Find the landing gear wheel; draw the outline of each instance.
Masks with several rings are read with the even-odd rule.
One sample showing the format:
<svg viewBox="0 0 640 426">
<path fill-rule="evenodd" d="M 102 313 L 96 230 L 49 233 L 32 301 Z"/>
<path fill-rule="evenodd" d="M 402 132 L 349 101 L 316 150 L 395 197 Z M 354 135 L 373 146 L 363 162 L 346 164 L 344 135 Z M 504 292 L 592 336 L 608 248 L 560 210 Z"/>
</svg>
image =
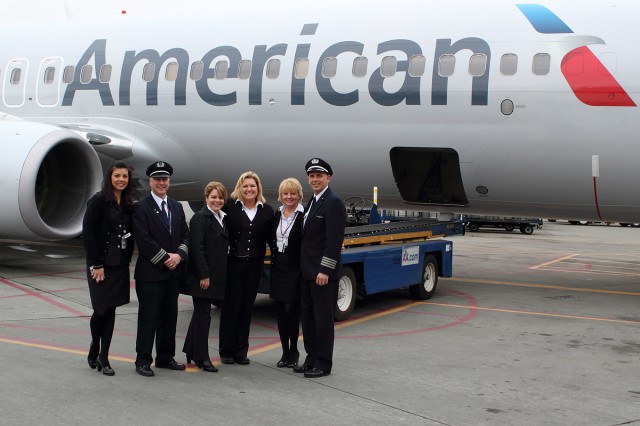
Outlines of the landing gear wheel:
<svg viewBox="0 0 640 426">
<path fill-rule="evenodd" d="M 338 283 L 338 297 L 336 307 L 334 313 L 334 317 L 335 321 L 343 321 L 349 318 L 354 308 L 356 297 L 356 282 L 355 275 L 351 268 L 347 266 L 344 266 L 342 272 L 342 276 Z"/>
<path fill-rule="evenodd" d="M 423 262 L 422 281 L 421 283 L 413 285 L 409 287 L 410 293 L 413 298 L 420 300 L 426 300 L 431 299 L 435 292 L 438 280 L 438 266 L 435 258 L 431 255 L 426 255 Z"/>
</svg>

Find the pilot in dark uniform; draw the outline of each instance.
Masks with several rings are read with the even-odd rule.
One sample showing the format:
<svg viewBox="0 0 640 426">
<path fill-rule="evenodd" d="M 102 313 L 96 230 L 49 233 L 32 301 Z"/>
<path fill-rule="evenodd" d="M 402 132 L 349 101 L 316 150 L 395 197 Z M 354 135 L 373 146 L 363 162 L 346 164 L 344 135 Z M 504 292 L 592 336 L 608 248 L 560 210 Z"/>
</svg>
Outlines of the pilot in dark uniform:
<svg viewBox="0 0 640 426">
<path fill-rule="evenodd" d="M 306 208 L 303 226 L 300 257 L 301 265 L 301 320 L 304 339 L 304 345 L 307 356 L 304 363 L 294 368 L 294 372 L 303 373 L 305 377 L 321 377 L 331 374 L 334 339 L 334 311 L 337 301 L 339 280 L 341 272 L 341 252 L 346 222 L 346 214 L 343 202 L 328 186 L 333 173 L 330 165 L 322 159 L 315 158 L 308 161 L 305 168 L 310 186 L 314 194 Z"/>
<path fill-rule="evenodd" d="M 182 205 L 167 196 L 173 169 L 169 163 L 158 160 L 146 169 L 152 193 L 143 198 L 135 205 L 132 215 L 134 234 L 139 251 L 135 269 L 136 292 L 139 303 L 136 349 L 136 370 L 141 376 L 149 377 L 155 375 L 150 366 L 153 361 L 152 352 L 155 337 L 156 347 L 155 367 L 176 370 L 185 370 L 185 365 L 175 362 L 175 339 L 178 308 L 177 303 L 181 281 L 184 277 L 189 241 L 189 233 Z"/>
</svg>

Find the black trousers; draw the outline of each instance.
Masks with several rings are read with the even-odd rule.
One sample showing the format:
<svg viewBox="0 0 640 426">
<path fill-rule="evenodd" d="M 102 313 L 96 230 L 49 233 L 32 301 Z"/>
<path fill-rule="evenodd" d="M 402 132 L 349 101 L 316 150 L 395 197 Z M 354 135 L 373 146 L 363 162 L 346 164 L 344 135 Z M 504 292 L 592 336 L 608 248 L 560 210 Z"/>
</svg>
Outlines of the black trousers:
<svg viewBox="0 0 640 426">
<path fill-rule="evenodd" d="M 183 352 L 194 361 L 201 361 L 210 360 L 208 342 L 211 319 L 211 306 L 214 300 L 192 296 L 193 301 L 194 311 L 191 319 L 183 348 Z"/>
<path fill-rule="evenodd" d="M 317 285 L 315 281 L 302 280 L 301 293 L 301 319 L 304 345 L 307 356 L 305 362 L 320 370 L 331 371 L 334 342 L 334 312 L 338 295 L 338 280 L 330 279 L 327 285 L 321 286 Z"/>
<path fill-rule="evenodd" d="M 249 345 L 249 338 L 253 307 L 262 275 L 264 259 L 231 257 L 229 261 L 227 283 L 220 321 L 220 337 L 219 348 L 220 356 L 238 358 L 243 358 L 247 356 Z"/>
<path fill-rule="evenodd" d="M 136 280 L 136 292 L 139 304 L 136 345 L 137 356 L 136 361 L 136 366 L 149 365 L 153 362 L 152 352 L 155 337 L 156 347 L 156 361 L 167 362 L 175 356 L 175 339 L 178 308 L 177 301 L 179 294 L 180 280 L 173 278 L 164 281 L 154 282 Z"/>
</svg>

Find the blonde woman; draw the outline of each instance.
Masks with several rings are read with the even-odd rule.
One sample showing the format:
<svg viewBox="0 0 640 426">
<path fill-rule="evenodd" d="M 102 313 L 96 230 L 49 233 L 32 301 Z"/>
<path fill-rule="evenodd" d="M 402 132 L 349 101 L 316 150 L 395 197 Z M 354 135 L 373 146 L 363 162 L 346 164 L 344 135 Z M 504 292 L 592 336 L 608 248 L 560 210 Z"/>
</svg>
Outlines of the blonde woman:
<svg viewBox="0 0 640 426">
<path fill-rule="evenodd" d="M 301 203 L 303 198 L 302 187 L 299 181 L 294 178 L 287 178 L 280 183 L 278 199 L 282 204 L 275 214 L 272 229 L 272 245 L 270 276 L 270 297 L 276 301 L 277 321 L 282 350 L 282 356 L 276 365 L 280 368 L 287 367 L 292 368 L 298 365 L 299 355 L 297 345 L 299 333 L 300 315 L 300 249 L 304 212 L 304 208 Z"/>
<path fill-rule="evenodd" d="M 273 210 L 267 203 L 262 193 L 262 185 L 256 172 L 248 171 L 240 176 L 230 198 L 223 209 L 226 215 L 230 247 L 227 286 L 221 314 L 219 350 L 222 363 L 247 365 L 251 362 L 248 357 L 250 327 L 253 307 L 262 275 L 266 246 L 270 239 Z"/>
</svg>

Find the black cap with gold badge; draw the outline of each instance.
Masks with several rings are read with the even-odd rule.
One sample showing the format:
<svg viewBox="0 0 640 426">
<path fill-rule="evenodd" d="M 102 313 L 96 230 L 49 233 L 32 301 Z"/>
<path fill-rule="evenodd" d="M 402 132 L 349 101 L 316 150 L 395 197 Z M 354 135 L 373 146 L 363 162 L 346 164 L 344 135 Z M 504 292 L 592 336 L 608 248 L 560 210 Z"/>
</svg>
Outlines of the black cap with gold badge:
<svg viewBox="0 0 640 426">
<path fill-rule="evenodd" d="M 162 161 L 158 161 L 153 163 L 147 168 L 146 172 L 147 176 L 160 178 L 161 177 L 170 177 L 173 172 L 173 168 L 169 163 Z"/>
<path fill-rule="evenodd" d="M 314 172 L 322 172 L 328 174 L 330 177 L 333 174 L 331 166 L 325 161 L 319 158 L 313 158 L 306 163 L 305 168 L 307 174 Z"/>
</svg>

